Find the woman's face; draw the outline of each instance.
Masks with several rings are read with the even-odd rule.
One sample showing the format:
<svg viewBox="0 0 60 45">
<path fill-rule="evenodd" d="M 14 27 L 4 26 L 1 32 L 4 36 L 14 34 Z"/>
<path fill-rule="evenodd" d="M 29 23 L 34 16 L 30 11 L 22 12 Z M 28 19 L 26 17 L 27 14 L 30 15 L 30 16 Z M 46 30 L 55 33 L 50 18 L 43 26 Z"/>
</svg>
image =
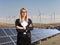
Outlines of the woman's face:
<svg viewBox="0 0 60 45">
<path fill-rule="evenodd" d="M 26 10 L 22 10 L 21 15 L 22 17 L 26 17 L 27 15 L 27 11 Z"/>
</svg>

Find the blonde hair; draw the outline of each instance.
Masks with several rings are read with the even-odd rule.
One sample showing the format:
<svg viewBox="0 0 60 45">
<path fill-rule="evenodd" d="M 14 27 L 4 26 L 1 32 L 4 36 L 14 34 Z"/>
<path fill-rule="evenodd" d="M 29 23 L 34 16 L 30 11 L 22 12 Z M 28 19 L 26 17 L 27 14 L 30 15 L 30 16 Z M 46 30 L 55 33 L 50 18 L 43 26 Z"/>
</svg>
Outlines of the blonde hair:
<svg viewBox="0 0 60 45">
<path fill-rule="evenodd" d="M 21 8 L 20 11 L 20 19 L 19 17 L 21 23 L 22 21 L 22 13 L 21 15 L 22 11 L 22 10 L 26 10 L 26 12 L 27 13 L 27 10 L 25 8 Z M 26 15 L 25 20 L 26 21 L 28 22 L 28 18 L 27 14 Z"/>
</svg>

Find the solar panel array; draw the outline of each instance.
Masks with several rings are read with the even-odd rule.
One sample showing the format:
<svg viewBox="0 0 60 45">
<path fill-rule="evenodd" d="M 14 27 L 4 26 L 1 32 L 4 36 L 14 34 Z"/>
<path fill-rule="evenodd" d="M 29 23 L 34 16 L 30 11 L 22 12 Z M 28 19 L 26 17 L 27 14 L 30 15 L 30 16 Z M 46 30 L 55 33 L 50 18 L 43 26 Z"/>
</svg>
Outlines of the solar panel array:
<svg viewBox="0 0 60 45">
<path fill-rule="evenodd" d="M 14 28 L 10 27 L 0 27 L 0 45 L 16 45 L 17 37 L 17 32 L 15 28 L 13 27 Z M 50 37 L 56 34 L 60 33 L 60 31 L 59 31 L 55 29 L 42 29 L 34 28 L 31 32 L 31 43 L 33 43 L 37 41 L 42 40 L 42 39 Z"/>
<path fill-rule="evenodd" d="M 32 42 L 36 42 L 36 41 L 44 39 L 55 35 L 59 33 L 60 33 L 60 31 L 59 31 L 56 29 L 40 29 L 36 28 L 32 31 L 31 32 L 32 36 L 31 40 L 32 38 Z"/>
</svg>

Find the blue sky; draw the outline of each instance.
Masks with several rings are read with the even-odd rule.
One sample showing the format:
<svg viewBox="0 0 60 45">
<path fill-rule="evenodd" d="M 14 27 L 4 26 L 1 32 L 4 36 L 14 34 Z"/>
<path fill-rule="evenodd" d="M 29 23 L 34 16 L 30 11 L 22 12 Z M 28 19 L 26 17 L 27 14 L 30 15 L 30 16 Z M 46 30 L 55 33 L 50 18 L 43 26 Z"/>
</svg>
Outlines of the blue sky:
<svg viewBox="0 0 60 45">
<path fill-rule="evenodd" d="M 29 16 L 32 15 L 39 15 L 39 12 L 44 13 L 49 13 L 47 14 L 51 13 L 55 13 L 54 12 L 57 14 L 60 14 L 60 0 L 0 0 L 0 17 L 4 17 L 8 16 L 6 17 L 11 16 L 15 16 L 19 15 L 19 10 L 23 7 L 24 7 L 28 10 L 28 14 Z"/>
<path fill-rule="evenodd" d="M 19 15 L 19 12 L 20 8 L 24 7 L 27 8 L 29 16 L 30 15 L 38 15 L 39 11 L 42 13 L 49 13 L 53 12 L 60 13 L 60 0 L 0 0 L 0 16 L 5 16 L 3 17 L 8 16 L 12 16 Z"/>
</svg>

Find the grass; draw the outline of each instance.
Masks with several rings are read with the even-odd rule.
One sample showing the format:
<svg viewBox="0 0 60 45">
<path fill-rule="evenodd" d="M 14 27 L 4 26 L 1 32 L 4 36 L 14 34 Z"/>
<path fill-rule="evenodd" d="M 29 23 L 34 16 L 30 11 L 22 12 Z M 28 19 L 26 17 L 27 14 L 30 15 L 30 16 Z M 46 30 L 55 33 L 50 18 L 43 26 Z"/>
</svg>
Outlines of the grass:
<svg viewBox="0 0 60 45">
<path fill-rule="evenodd" d="M 0 22 L 0 26 L 7 26 L 14 27 L 16 25 L 8 23 Z"/>
</svg>

